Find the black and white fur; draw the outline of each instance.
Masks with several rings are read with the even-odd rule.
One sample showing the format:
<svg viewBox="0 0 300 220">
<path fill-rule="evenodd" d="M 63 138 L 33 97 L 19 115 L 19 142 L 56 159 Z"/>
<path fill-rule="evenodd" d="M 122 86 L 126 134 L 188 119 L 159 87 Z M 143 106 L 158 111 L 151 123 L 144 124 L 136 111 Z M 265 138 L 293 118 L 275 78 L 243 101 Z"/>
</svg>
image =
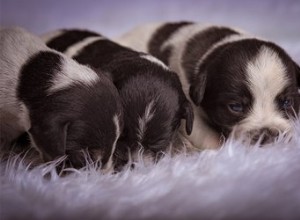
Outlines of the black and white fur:
<svg viewBox="0 0 300 220">
<path fill-rule="evenodd" d="M 280 133 L 288 133 L 292 130 L 293 120 L 299 108 L 299 95 L 296 88 L 300 86 L 300 68 L 280 47 L 273 43 L 253 37 L 232 28 L 200 24 L 189 22 L 166 23 L 146 24 L 136 28 L 116 40 L 120 44 L 133 48 L 139 51 L 148 52 L 161 60 L 173 70 L 178 73 L 186 96 L 193 101 L 193 107 L 195 115 L 194 130 L 188 138 L 196 147 L 209 148 L 218 146 L 223 137 L 235 133 L 239 138 L 242 134 L 250 137 L 254 142 L 264 133 L 263 142 L 270 141 Z"/>
<path fill-rule="evenodd" d="M 85 164 L 85 160 L 81 151 L 86 148 L 94 160 L 102 161 L 108 169 L 112 164 L 112 156 L 116 147 L 116 143 L 121 133 L 123 125 L 121 101 L 117 90 L 109 78 L 99 72 L 96 74 L 92 69 L 80 64 L 60 53 L 47 47 L 41 39 L 21 28 L 8 28 L 0 30 L 0 45 L 1 49 L 0 62 L 0 93 L 1 149 L 9 148 L 18 137 L 25 132 L 29 132 L 33 144 L 41 154 L 44 160 L 48 161 L 67 154 L 73 167 L 79 167 Z"/>
<path fill-rule="evenodd" d="M 186 98 L 182 90 L 178 76 L 172 72 L 159 60 L 145 53 L 140 53 L 119 45 L 101 36 L 95 37 L 93 32 L 82 30 L 62 30 L 48 34 L 43 37 L 48 45 L 56 49 L 61 48 L 69 43 L 68 47 L 60 51 L 72 57 L 80 63 L 93 67 L 97 71 L 104 71 L 108 73 L 119 91 L 122 100 L 124 111 L 124 130 L 118 142 L 116 153 L 117 158 L 126 163 L 130 154 L 132 160 L 136 161 L 140 149 L 143 149 L 144 156 L 154 158 L 158 156 L 161 152 L 165 152 L 172 142 L 177 130 L 181 123 L 181 119 L 185 119 L 186 123 L 186 131 L 188 135 L 192 132 L 193 116 L 192 106 Z M 89 32 L 91 36 L 87 36 Z"/>
</svg>

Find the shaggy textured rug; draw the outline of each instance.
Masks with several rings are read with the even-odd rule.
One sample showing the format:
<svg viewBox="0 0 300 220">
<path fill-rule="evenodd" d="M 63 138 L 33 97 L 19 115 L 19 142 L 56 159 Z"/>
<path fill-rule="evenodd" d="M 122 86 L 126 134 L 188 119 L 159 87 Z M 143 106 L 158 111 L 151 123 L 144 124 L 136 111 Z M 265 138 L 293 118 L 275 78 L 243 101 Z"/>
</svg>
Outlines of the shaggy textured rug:
<svg viewBox="0 0 300 220">
<path fill-rule="evenodd" d="M 101 173 L 99 167 L 91 165 L 79 171 L 73 170 L 69 175 L 62 177 L 58 176 L 54 167 L 55 163 L 39 166 L 32 169 L 22 157 L 15 156 L 6 161 L 0 159 L 0 219 L 43 219 L 47 220 L 72 219 L 174 219 L 233 220 L 238 219 L 261 220 L 265 219 L 276 220 L 300 220 L 300 125 L 297 125 L 297 131 L 293 139 L 288 144 L 281 140 L 271 146 L 260 148 L 229 141 L 218 151 L 209 150 L 189 155 L 181 154 L 174 157 L 167 155 L 156 165 L 145 164 L 141 161 L 137 163 L 134 170 L 126 170 L 114 175 Z M 80 26 L 112 36 L 118 35 L 141 23 L 157 20 L 192 20 L 236 26 L 248 31 L 275 41 L 289 52 L 298 64 L 300 64 L 300 50 L 298 21 L 299 17 L 299 1 L 260 0 L 244 1 L 229 0 L 207 1 L 192 0 L 152 1 L 88 1 L 45 1 L 33 0 L 29 1 L 1 0 L 1 26 L 20 25 L 36 33 L 42 33 L 59 28 Z"/>
<path fill-rule="evenodd" d="M 220 150 L 208 150 L 191 154 L 180 154 L 172 157 L 168 154 L 156 164 L 145 164 L 142 160 L 138 162 L 133 170 L 126 169 L 116 174 L 103 174 L 98 167 L 92 164 L 80 170 L 70 170 L 69 175 L 59 176 L 56 171 L 55 166 L 59 161 L 31 168 L 20 156 L 11 157 L 8 161 L 1 160 L 0 211 L 0 220 L 9 219 L 128 219 L 203 219 L 207 220 L 228 219 L 265 219 L 300 220 L 300 122 L 296 126 L 296 133 L 290 142 L 281 137 L 272 145 L 261 148 L 257 146 L 248 146 L 238 141 L 228 140 Z"/>
</svg>

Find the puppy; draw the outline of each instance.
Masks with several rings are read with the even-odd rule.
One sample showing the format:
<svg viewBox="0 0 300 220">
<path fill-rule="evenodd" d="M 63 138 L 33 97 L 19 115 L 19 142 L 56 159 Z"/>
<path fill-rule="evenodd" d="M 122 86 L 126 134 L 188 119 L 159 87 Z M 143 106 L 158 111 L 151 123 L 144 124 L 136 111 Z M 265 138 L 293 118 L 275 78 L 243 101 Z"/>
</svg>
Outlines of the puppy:
<svg viewBox="0 0 300 220">
<path fill-rule="evenodd" d="M 205 148 L 213 148 L 220 145 L 220 137 L 227 137 L 234 133 L 236 137 L 247 136 L 254 142 L 261 138 L 262 143 L 267 143 L 277 137 L 279 133 L 289 133 L 292 129 L 293 120 L 299 109 L 299 95 L 297 91 L 300 84 L 300 71 L 299 67 L 282 48 L 271 42 L 255 38 L 237 30 L 227 27 L 203 25 L 190 22 L 178 22 L 176 23 L 166 23 L 148 24 L 138 27 L 116 40 L 119 43 L 137 50 L 150 53 L 162 61 L 174 71 L 178 73 L 186 96 L 193 101 L 193 107 L 195 115 L 195 122 L 193 132 L 188 138 L 196 147 Z"/>
<path fill-rule="evenodd" d="M 48 34 L 43 37 L 48 46 L 58 49 L 65 47 L 61 51 L 77 60 L 79 63 L 91 66 L 98 72 L 104 71 L 111 77 L 118 90 L 122 100 L 124 111 L 124 130 L 118 142 L 116 153 L 117 160 L 119 165 L 127 163 L 130 156 L 133 161 L 137 160 L 139 150 L 143 149 L 145 157 L 152 159 L 158 157 L 161 152 L 165 152 L 172 142 L 177 130 L 181 123 L 181 119 L 185 119 L 186 133 L 190 134 L 192 130 L 193 120 L 193 113 L 192 106 L 186 98 L 182 90 L 178 76 L 167 68 L 162 62 L 151 56 L 144 53 L 140 53 L 119 45 L 101 36 L 95 37 L 93 32 L 81 30 L 63 30 Z M 75 44 L 74 39 L 78 39 Z"/>
<path fill-rule="evenodd" d="M 96 73 L 88 67 L 80 64 L 60 53 L 47 47 L 41 39 L 20 28 L 1 29 L 0 36 L 0 45 L 1 49 L 0 62 L 0 97 L 1 145 L 2 149 L 9 147 L 17 138 L 25 132 L 29 132 L 32 143 L 41 154 L 45 162 L 67 154 L 74 167 L 82 166 L 85 162 L 81 153 L 82 149 L 88 149 L 93 159 L 100 160 L 109 167 L 112 162 L 112 156 L 123 127 L 122 106 L 118 91 L 108 77 L 100 72 Z"/>
</svg>

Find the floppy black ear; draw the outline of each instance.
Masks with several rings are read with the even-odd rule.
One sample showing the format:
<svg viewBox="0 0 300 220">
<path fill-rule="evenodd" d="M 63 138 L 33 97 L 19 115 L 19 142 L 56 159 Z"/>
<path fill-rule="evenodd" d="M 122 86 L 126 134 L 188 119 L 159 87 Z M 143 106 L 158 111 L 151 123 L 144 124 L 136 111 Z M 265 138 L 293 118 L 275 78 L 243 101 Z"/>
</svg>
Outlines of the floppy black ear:
<svg viewBox="0 0 300 220">
<path fill-rule="evenodd" d="M 195 104 L 195 105 L 199 106 L 201 103 L 204 96 L 206 85 L 207 78 L 207 74 L 206 73 L 202 73 L 197 76 L 191 84 L 189 92 L 189 94 L 192 100 Z"/>
<path fill-rule="evenodd" d="M 61 125 L 57 124 L 50 125 L 49 123 L 46 124 L 40 125 L 34 125 L 30 128 L 29 132 L 32 140 L 38 149 L 42 154 L 43 159 L 46 161 L 50 161 L 54 159 L 62 156 L 65 155 L 66 147 L 66 140 L 68 124 Z"/>
<path fill-rule="evenodd" d="M 300 89 L 300 66 L 296 63 L 294 61 L 295 67 L 296 77 L 297 81 L 298 89 Z"/>
<path fill-rule="evenodd" d="M 194 118 L 194 114 L 192 106 L 190 102 L 186 100 L 183 105 L 182 108 L 183 112 L 183 116 L 182 118 L 186 120 L 186 132 L 189 136 L 191 134 L 193 126 Z"/>
</svg>

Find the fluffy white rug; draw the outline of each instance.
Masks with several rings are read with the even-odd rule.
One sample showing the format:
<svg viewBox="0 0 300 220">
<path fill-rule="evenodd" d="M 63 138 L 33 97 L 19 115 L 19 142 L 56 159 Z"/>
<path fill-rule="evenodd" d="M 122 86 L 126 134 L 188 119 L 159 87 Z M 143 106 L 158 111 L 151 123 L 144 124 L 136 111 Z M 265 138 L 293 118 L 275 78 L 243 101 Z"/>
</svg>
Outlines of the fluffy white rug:
<svg viewBox="0 0 300 220">
<path fill-rule="evenodd" d="M 300 122 L 296 126 L 296 133 L 291 142 L 287 143 L 282 138 L 270 146 L 262 148 L 246 146 L 238 142 L 229 141 L 218 151 L 208 150 L 190 155 L 181 154 L 174 157 L 167 155 L 156 165 L 146 165 L 141 161 L 137 163 L 134 170 L 125 170 L 117 174 L 104 174 L 96 167 L 92 165 L 79 171 L 73 170 L 70 175 L 59 177 L 54 168 L 54 163 L 29 169 L 19 157 L 13 157 L 7 162 L 2 161 L 0 166 L 1 174 L 0 198 L 1 220 L 8 219 L 126 219 L 225 219 L 269 219 L 300 220 Z"/>
<path fill-rule="evenodd" d="M 238 219 L 261 220 L 266 219 L 275 220 L 279 219 L 286 220 L 300 219 L 300 125 L 297 125 L 297 133 L 288 145 L 282 140 L 272 146 L 264 148 L 250 148 L 235 142 L 228 142 L 218 151 L 206 151 L 187 156 L 179 155 L 173 159 L 167 156 L 156 165 L 145 165 L 141 161 L 133 171 L 124 171 L 115 175 L 103 174 L 95 167 L 91 166 L 65 177 L 58 177 L 53 164 L 37 167 L 31 170 L 17 157 L 11 158 L 9 162 L 0 161 L 0 219 L 43 219 L 47 220 L 72 219 L 188 219 L 218 220 L 223 219 L 233 220 Z M 299 1 L 260 0 L 244 1 L 229 0 L 225 1 L 184 1 L 180 0 L 162 1 L 134 1 L 98 1 L 83 1 L 24 1 L 2 0 L 1 21 L 4 26 L 20 25 L 36 33 L 42 33 L 59 28 L 79 26 L 102 32 L 110 36 L 116 36 L 141 23 L 157 20 L 191 20 L 225 24 L 239 27 L 250 32 L 275 41 L 285 48 L 300 65 L 300 50 L 298 21 L 299 17 Z M 83 8 L 89 13 L 82 13 Z"/>
</svg>

